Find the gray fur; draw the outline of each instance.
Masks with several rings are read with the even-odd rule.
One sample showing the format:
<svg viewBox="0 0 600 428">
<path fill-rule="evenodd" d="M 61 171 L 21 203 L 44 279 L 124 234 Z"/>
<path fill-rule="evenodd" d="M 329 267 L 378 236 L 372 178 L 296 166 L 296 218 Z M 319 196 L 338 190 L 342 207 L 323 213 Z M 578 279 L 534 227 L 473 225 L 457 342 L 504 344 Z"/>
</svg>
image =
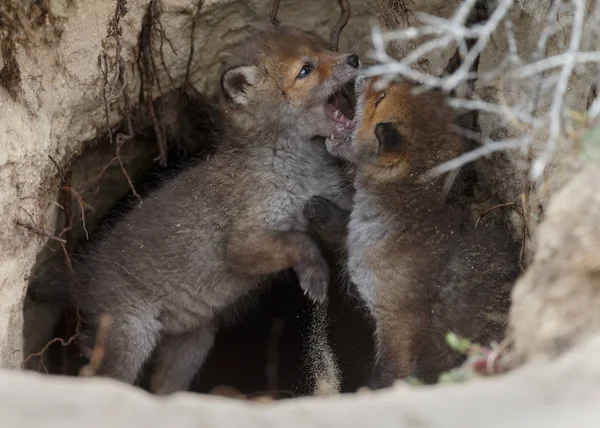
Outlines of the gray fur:
<svg viewBox="0 0 600 428">
<path fill-rule="evenodd" d="M 72 294 L 82 313 L 85 328 L 81 338 L 83 346 L 92 347 L 99 316 L 107 311 L 113 320 L 105 355 L 99 374 L 134 383 L 142 366 L 156 348 L 157 363 L 152 380 L 152 392 L 163 394 L 185 389 L 209 352 L 219 323 L 237 311 L 243 298 L 267 283 L 271 275 L 291 267 L 298 273 L 301 286 L 313 300 L 320 301 L 326 296 L 329 270 L 315 241 L 306 233 L 307 221 L 303 213 L 306 202 L 315 195 L 323 195 L 343 207 L 351 205 L 351 190 L 346 188 L 335 159 L 327 153 L 321 138 L 331 134 L 331 128 L 322 112 L 326 99 L 356 75 L 356 70 L 345 64 L 343 54 L 321 50 L 338 61 L 331 76 L 316 86 L 310 98 L 292 104 L 278 83 L 279 77 L 265 63 L 277 64 L 287 43 L 310 50 L 326 44 L 318 38 L 295 29 L 283 26 L 278 29 L 259 33 L 240 45 L 225 63 L 223 77 L 240 67 L 252 68 L 260 75 L 245 82 L 241 99 L 234 80 L 225 84 L 226 91 L 223 107 L 227 130 L 215 155 L 206 161 L 184 171 L 147 196 L 142 205 L 128 213 L 94 245 L 77 255 Z M 41 287 L 44 277 L 36 280 Z"/>
<path fill-rule="evenodd" d="M 377 123 L 373 110 L 368 111 L 368 120 L 362 110 L 365 94 L 364 82 L 360 84 L 355 133 L 351 144 L 338 148 L 357 163 L 356 170 L 354 203 L 350 216 L 346 246 L 348 254 L 347 269 L 375 321 L 378 358 L 371 381 L 371 387 L 389 386 L 396 378 L 417 375 L 430 382 L 436 380 L 438 374 L 458 364 L 462 358 L 445 344 L 445 335 L 449 330 L 483 344 L 502 339 L 510 300 L 510 291 L 518 274 L 518 250 L 506 230 L 492 225 L 480 226 L 477 230 L 466 218 L 467 203 L 456 184 L 454 194 L 444 195 L 444 179 L 425 179 L 423 173 L 436 164 L 461 153 L 461 141 L 449 128 L 453 114 L 438 94 L 412 95 L 407 91 L 401 95 L 388 95 L 388 103 L 381 114 L 385 122 L 395 121 L 402 135 L 400 162 L 393 165 L 388 158 L 379 160 L 377 140 L 371 127 Z M 328 201 L 316 199 L 312 219 L 335 211 Z M 345 213 L 339 211 L 340 225 L 345 223 Z M 372 131 L 358 134 L 361 126 Z M 369 135 L 368 140 L 361 140 L 357 135 Z M 325 215 L 327 222 L 335 222 Z"/>
</svg>

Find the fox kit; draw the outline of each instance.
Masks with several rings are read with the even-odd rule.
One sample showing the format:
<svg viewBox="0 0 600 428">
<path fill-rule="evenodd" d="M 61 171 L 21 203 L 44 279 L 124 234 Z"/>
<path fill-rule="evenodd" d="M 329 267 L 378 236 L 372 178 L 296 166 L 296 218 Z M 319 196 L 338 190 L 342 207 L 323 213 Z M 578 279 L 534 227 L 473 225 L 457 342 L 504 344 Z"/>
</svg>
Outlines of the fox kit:
<svg viewBox="0 0 600 428">
<path fill-rule="evenodd" d="M 83 328 L 80 338 L 84 347 L 92 347 L 100 315 L 108 312 L 113 318 L 99 374 L 131 383 L 135 382 L 145 361 L 155 352 L 151 391 L 160 395 L 186 389 L 212 347 L 217 326 L 237 311 L 239 301 L 261 287 L 272 275 L 289 268 L 295 270 L 301 286 L 314 301 L 325 298 L 329 277 L 328 267 L 316 243 L 307 233 L 303 207 L 312 196 L 321 195 L 348 209 L 352 196 L 341 176 L 337 162 L 326 150 L 322 138 L 333 135 L 342 136 L 352 130 L 354 123 L 337 109 L 336 98 L 338 92 L 355 78 L 359 64 L 358 56 L 330 51 L 323 40 L 316 36 L 291 27 L 280 26 L 253 35 L 234 49 L 224 62 L 221 78 L 225 127 L 222 144 L 209 159 L 186 170 L 148 195 L 141 206 L 128 213 L 109 230 L 101 232 L 101 240 L 77 253 L 73 267 L 75 275 L 69 292 L 82 314 Z M 65 279 L 40 276 L 30 286 L 30 295 L 39 300 L 52 300 L 52 287 Z"/>
<path fill-rule="evenodd" d="M 503 230 L 487 225 L 474 229 L 463 214 L 466 206 L 460 195 L 444 193 L 444 178 L 430 178 L 424 174 L 429 169 L 460 154 L 463 150 L 462 139 L 449 129 L 454 120 L 454 112 L 446 105 L 442 93 L 433 91 L 415 94 L 410 83 L 398 82 L 378 91 L 375 79 L 369 80 L 359 77 L 356 84 L 358 98 L 355 130 L 350 144 L 341 140 L 328 143 L 337 154 L 356 163 L 354 204 L 348 224 L 347 251 L 349 276 L 356 285 L 374 320 L 378 357 L 369 385 L 376 388 L 388 386 L 397 378 L 415 375 L 429 382 L 435 381 L 440 373 L 460 363 L 461 356 L 445 346 L 445 335 L 449 330 L 480 343 L 501 339 L 504 334 L 510 291 L 519 271 L 515 245 Z M 328 223 L 336 213 L 343 217 L 343 211 L 320 198 L 323 209 L 315 211 L 327 212 Z"/>
</svg>

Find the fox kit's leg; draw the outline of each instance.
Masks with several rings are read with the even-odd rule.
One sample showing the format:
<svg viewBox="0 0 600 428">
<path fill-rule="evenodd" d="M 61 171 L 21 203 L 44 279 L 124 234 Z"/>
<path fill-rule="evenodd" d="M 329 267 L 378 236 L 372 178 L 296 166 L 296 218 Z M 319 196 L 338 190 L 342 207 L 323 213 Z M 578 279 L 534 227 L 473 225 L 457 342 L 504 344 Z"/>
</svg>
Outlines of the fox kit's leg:
<svg viewBox="0 0 600 428">
<path fill-rule="evenodd" d="M 111 314 L 112 318 L 105 347 L 105 353 L 100 367 L 97 374 L 126 382 L 132 384 L 136 381 L 143 365 L 150 356 L 156 345 L 160 333 L 161 325 L 157 320 L 150 316 L 134 314 Z"/>
<path fill-rule="evenodd" d="M 374 364 L 368 384 L 368 387 L 375 390 L 385 388 L 392 386 L 397 379 L 396 371 L 392 359 L 385 343 L 378 339 L 377 343 L 376 354 Z"/>
<path fill-rule="evenodd" d="M 213 324 L 208 324 L 202 328 L 189 332 L 176 335 L 165 335 L 161 340 L 157 348 L 156 363 L 151 381 L 151 392 L 158 395 L 163 395 L 186 390 L 207 356 L 214 343 L 215 331 Z"/>
<path fill-rule="evenodd" d="M 242 275 L 257 276 L 275 273 L 291 267 L 296 271 L 301 286 L 313 301 L 322 301 L 326 296 L 329 277 L 329 269 L 315 241 L 306 233 L 295 231 L 254 230 L 239 232 L 230 237 L 227 248 L 227 256 L 232 270 Z"/>
<path fill-rule="evenodd" d="M 389 312 L 385 310 L 375 314 L 376 322 L 377 359 L 370 383 L 371 388 L 380 388 L 388 386 L 396 379 L 404 378 L 415 374 L 417 361 L 420 351 L 420 345 L 424 338 L 424 334 L 428 326 L 428 320 L 427 313 L 421 305 L 408 303 L 401 305 L 396 305 L 393 311 Z"/>
</svg>

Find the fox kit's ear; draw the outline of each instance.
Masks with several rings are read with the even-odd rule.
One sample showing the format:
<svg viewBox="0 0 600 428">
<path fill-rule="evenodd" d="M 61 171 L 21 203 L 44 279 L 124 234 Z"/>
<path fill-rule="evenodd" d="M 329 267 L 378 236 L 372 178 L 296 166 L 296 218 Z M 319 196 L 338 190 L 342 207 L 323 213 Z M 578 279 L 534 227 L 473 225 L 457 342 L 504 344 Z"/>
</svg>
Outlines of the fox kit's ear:
<svg viewBox="0 0 600 428">
<path fill-rule="evenodd" d="M 237 66 L 239 67 L 232 68 L 224 72 L 221 79 L 221 83 L 224 93 L 232 99 L 236 104 L 245 105 L 249 102 L 248 88 L 258 83 L 259 79 L 258 66 Z"/>
<path fill-rule="evenodd" d="M 375 130 L 375 135 L 378 141 L 378 147 L 377 154 L 394 153 L 399 153 L 402 149 L 402 137 L 396 126 L 396 124 L 392 122 L 381 122 L 376 125 Z"/>
</svg>

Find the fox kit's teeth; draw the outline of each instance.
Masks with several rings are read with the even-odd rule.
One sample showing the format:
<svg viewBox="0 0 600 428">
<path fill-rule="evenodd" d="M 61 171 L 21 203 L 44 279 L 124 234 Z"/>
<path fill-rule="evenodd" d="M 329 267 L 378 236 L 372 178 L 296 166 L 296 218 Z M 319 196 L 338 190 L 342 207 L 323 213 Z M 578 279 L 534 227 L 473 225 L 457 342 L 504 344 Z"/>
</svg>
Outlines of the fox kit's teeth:
<svg viewBox="0 0 600 428">
<path fill-rule="evenodd" d="M 331 102 L 333 103 L 328 103 L 325 107 L 325 112 L 335 127 L 336 132 L 333 134 L 342 133 L 351 129 L 354 127 L 354 121 L 345 116 L 345 114 L 338 108 L 336 102 Z"/>
</svg>

